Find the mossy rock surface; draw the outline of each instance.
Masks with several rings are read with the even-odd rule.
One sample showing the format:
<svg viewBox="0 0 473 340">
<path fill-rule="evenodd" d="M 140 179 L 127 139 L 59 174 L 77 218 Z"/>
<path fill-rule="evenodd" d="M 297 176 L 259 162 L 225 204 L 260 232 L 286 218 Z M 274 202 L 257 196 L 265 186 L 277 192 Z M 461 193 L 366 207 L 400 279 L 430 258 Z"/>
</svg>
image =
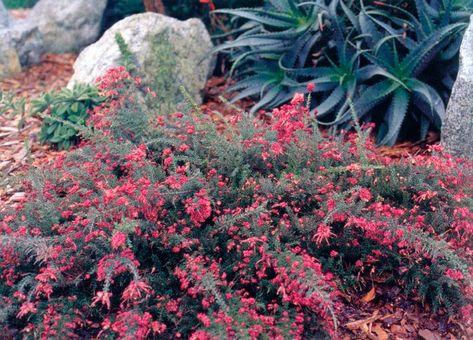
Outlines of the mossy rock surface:
<svg viewBox="0 0 473 340">
<path fill-rule="evenodd" d="M 198 104 L 202 102 L 202 93 L 208 76 L 211 72 L 211 57 L 209 53 L 212 47 L 211 39 L 202 21 L 198 19 L 191 19 L 182 21 L 155 13 L 146 13 L 129 16 L 108 29 L 99 41 L 85 49 L 79 56 L 74 66 L 74 74 L 69 85 L 76 83 L 92 83 L 109 68 L 120 65 L 121 61 L 121 54 L 115 38 L 116 34 L 120 33 L 134 57 L 137 65 L 138 73 L 142 75 L 145 84 L 157 93 L 157 97 L 153 102 L 153 109 L 157 109 L 161 113 L 167 113 L 184 108 L 185 103 L 179 90 L 179 86 L 184 86 L 194 101 Z"/>
<path fill-rule="evenodd" d="M 0 79 L 7 78 L 21 72 L 21 66 L 19 57 L 15 49 L 9 48 L 4 50 L 0 50 Z"/>
</svg>

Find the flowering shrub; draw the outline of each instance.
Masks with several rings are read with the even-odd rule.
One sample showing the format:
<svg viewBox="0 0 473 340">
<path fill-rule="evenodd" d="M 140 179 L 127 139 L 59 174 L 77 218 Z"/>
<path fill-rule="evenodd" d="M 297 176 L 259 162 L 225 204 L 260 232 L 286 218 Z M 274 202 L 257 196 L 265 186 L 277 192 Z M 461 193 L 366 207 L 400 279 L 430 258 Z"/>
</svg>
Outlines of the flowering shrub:
<svg viewBox="0 0 473 340">
<path fill-rule="evenodd" d="M 121 68 L 111 70 L 101 79 L 100 90 L 108 99 L 92 111 L 88 130 L 83 132 L 89 141 L 45 167 L 34 172 L 26 183 L 29 194 L 17 211 L 0 213 L 0 316 L 2 324 L 30 336 L 49 338 L 98 336 L 140 339 L 151 337 L 204 339 L 251 338 L 291 339 L 337 337 L 337 312 L 341 309 L 340 291 L 369 277 L 385 277 L 423 298 L 424 303 L 469 317 L 472 310 L 471 268 L 473 231 L 473 165 L 446 155 L 433 157 L 417 156 L 397 162 L 377 155 L 367 131 L 334 139 L 322 137 L 308 113 L 304 97 L 299 95 L 264 119 L 242 115 L 228 119 L 225 131 L 219 133 L 211 118 L 198 112 L 149 118 L 128 90 L 140 83 Z"/>
</svg>

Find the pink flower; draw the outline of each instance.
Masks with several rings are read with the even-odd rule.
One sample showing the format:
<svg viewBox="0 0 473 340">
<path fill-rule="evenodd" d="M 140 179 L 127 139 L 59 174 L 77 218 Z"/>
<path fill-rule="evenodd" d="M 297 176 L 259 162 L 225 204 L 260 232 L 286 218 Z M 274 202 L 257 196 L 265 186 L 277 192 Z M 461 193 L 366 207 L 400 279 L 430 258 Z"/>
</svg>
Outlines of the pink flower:
<svg viewBox="0 0 473 340">
<path fill-rule="evenodd" d="M 291 104 L 294 105 L 298 105 L 304 103 L 304 94 L 302 93 L 296 93 L 291 101 Z"/>
<path fill-rule="evenodd" d="M 315 88 L 315 84 L 313 83 L 308 83 L 307 86 L 306 90 L 308 91 L 306 92 L 313 92 Z"/>
<path fill-rule="evenodd" d="M 103 305 L 107 306 L 108 309 L 110 309 L 111 305 L 110 298 L 112 295 L 112 293 L 103 291 L 100 291 L 96 293 L 96 295 L 93 300 L 91 306 L 93 307 L 99 302 Z"/>
<path fill-rule="evenodd" d="M 112 237 L 111 241 L 111 245 L 113 249 L 116 249 L 124 245 L 126 241 L 127 237 L 127 236 L 125 233 L 121 232 L 116 232 Z"/>
<path fill-rule="evenodd" d="M 133 280 L 123 292 L 122 295 L 122 301 L 133 301 L 140 300 L 141 298 L 144 293 L 145 297 L 149 296 L 152 290 L 150 286 L 144 282 L 142 281 Z"/>
<path fill-rule="evenodd" d="M 207 220 L 207 218 L 211 215 L 212 209 L 210 200 L 206 196 L 206 190 L 202 189 L 195 195 L 198 197 L 197 202 L 189 198 L 186 202 L 186 211 L 190 216 L 190 218 L 195 225 L 199 225 Z"/>
<path fill-rule="evenodd" d="M 25 302 L 21 305 L 20 310 L 16 317 L 19 318 L 21 318 L 27 314 L 31 312 L 32 313 L 36 313 L 37 311 L 37 310 L 32 302 Z"/>
<path fill-rule="evenodd" d="M 211 325 L 211 321 L 209 317 L 205 314 L 201 313 L 199 313 L 198 312 L 197 317 L 202 323 L 205 327 L 210 327 Z"/>
<path fill-rule="evenodd" d="M 362 201 L 367 202 L 371 200 L 372 199 L 372 195 L 369 189 L 365 188 L 361 188 L 359 191 L 359 197 Z"/>
<path fill-rule="evenodd" d="M 281 144 L 277 142 L 271 145 L 271 149 L 272 153 L 276 155 L 280 155 L 284 153 L 284 150 Z"/>
<path fill-rule="evenodd" d="M 336 234 L 332 234 L 331 228 L 330 226 L 324 223 L 322 223 L 318 225 L 316 233 L 314 235 L 313 239 L 319 246 L 322 242 L 326 241 L 328 243 L 329 243 L 328 239 Z"/>
<path fill-rule="evenodd" d="M 449 268 L 449 269 L 446 270 L 445 275 L 453 280 L 458 281 L 465 279 L 461 271 L 457 271 Z"/>
<path fill-rule="evenodd" d="M 467 322 L 467 323 L 471 323 L 472 321 L 471 316 L 473 309 L 473 305 L 469 304 L 462 307 L 461 306 L 460 312 L 463 320 Z"/>
<path fill-rule="evenodd" d="M 151 324 L 151 328 L 154 334 L 160 334 L 164 332 L 167 328 L 167 326 L 163 323 L 157 321 L 153 321 Z"/>
</svg>

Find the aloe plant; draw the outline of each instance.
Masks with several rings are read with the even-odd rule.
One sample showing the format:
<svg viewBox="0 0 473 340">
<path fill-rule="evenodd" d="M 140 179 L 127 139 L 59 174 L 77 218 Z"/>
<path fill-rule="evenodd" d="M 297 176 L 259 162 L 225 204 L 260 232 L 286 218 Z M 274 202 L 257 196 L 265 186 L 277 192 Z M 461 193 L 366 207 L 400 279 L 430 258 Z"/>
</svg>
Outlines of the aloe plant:
<svg viewBox="0 0 473 340">
<path fill-rule="evenodd" d="M 384 2 L 355 0 L 317 0 L 313 1 L 295 0 L 267 0 L 262 8 L 215 11 L 222 14 L 230 15 L 241 24 L 235 32 L 237 38 L 215 48 L 215 52 L 223 51 L 229 53 L 233 62 L 231 75 L 239 81 L 228 90 L 238 92 L 234 100 L 250 96 L 258 100 L 252 112 L 262 109 L 270 109 L 290 100 L 294 93 L 305 91 L 306 83 L 313 82 L 317 85 L 313 97 L 312 111 L 320 124 L 331 126 L 335 130 L 352 126 L 351 102 L 360 120 L 377 122 L 379 143 L 390 145 L 394 144 L 405 126 L 417 126 L 416 137 L 424 139 L 429 129 L 440 129 L 445 109 L 458 68 L 458 52 L 462 36 L 473 8 L 473 2 L 469 0 L 389 0 Z"/>
</svg>

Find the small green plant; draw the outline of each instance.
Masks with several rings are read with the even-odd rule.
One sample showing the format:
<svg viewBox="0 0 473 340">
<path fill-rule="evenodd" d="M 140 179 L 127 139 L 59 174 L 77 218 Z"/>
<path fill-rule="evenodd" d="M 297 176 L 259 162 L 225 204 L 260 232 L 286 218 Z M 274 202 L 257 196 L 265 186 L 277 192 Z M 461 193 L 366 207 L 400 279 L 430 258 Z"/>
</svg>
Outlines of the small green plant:
<svg viewBox="0 0 473 340">
<path fill-rule="evenodd" d="M 0 115 L 10 114 L 13 115 L 23 115 L 26 111 L 26 102 L 25 98 L 21 98 L 17 99 L 13 93 L 7 92 L 0 92 Z"/>
<path fill-rule="evenodd" d="M 136 71 L 137 67 L 136 59 L 122 35 L 121 33 L 117 32 L 115 35 L 115 40 L 118 46 L 120 53 L 120 64 L 126 68 L 128 72 L 133 73 Z"/>
<path fill-rule="evenodd" d="M 42 127 L 39 136 L 40 143 L 49 143 L 55 145 L 59 149 L 67 149 L 73 145 L 78 141 L 78 131 L 71 125 L 66 122 L 81 126 L 85 126 L 88 115 L 88 111 L 100 104 L 103 100 L 95 86 L 81 84 L 77 84 L 71 89 L 65 88 L 58 92 L 52 92 L 45 94 L 38 99 L 32 101 L 32 114 L 44 118 Z"/>
</svg>

